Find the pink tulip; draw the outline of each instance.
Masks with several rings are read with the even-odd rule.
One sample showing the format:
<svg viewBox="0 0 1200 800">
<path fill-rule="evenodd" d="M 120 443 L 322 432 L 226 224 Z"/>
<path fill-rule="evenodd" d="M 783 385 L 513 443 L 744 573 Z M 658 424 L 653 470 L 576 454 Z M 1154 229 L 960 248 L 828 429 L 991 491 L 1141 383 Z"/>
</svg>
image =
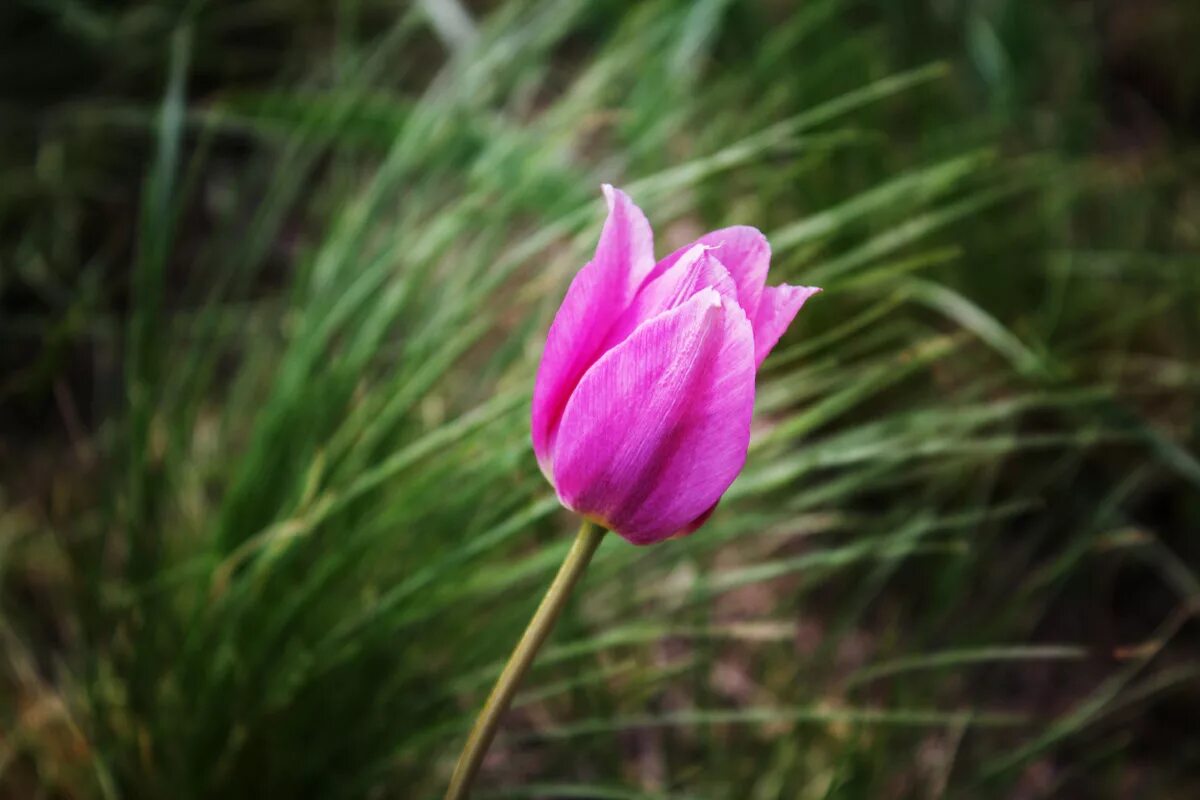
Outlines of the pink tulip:
<svg viewBox="0 0 1200 800">
<path fill-rule="evenodd" d="M 770 257 L 769 244 L 756 228 L 738 226 L 717 230 L 655 263 L 651 228 L 644 215 L 625 193 L 604 185 L 609 213 L 592 260 L 574 278 L 551 326 L 535 384 L 532 413 L 532 441 L 538 461 L 564 505 L 636 544 L 647 544 L 694 531 L 704 523 L 744 465 L 749 444 L 756 371 L 807 299 L 820 290 L 812 287 L 765 286 Z"/>
</svg>

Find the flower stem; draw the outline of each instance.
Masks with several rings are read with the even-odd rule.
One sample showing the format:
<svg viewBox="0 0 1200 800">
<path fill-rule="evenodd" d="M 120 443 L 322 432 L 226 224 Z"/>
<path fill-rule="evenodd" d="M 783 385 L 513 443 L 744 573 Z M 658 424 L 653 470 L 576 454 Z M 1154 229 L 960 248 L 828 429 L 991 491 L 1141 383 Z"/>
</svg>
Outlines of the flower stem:
<svg viewBox="0 0 1200 800">
<path fill-rule="evenodd" d="M 602 540 L 606 530 L 584 519 L 572 546 L 515 648 L 472 727 L 457 763 L 444 800 L 462 800 L 467 797 L 472 783 L 499 725 L 502 716 L 510 704 L 519 684 L 531 665 L 540 647 L 551 631 L 573 588 L 580 578 Z"/>
</svg>

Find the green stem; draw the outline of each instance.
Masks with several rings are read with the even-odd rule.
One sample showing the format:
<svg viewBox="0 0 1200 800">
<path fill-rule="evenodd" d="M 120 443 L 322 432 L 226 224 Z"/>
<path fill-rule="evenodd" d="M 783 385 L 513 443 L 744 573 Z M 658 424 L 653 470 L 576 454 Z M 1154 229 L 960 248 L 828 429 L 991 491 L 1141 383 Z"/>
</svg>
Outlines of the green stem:
<svg viewBox="0 0 1200 800">
<path fill-rule="evenodd" d="M 466 797 L 504 713 L 508 708 L 519 684 L 531 665 L 540 647 L 551 631 L 573 588 L 582 575 L 604 536 L 604 529 L 586 520 L 582 524 L 571 548 L 498 679 L 477 718 L 460 755 L 444 800 L 462 800 Z"/>
</svg>

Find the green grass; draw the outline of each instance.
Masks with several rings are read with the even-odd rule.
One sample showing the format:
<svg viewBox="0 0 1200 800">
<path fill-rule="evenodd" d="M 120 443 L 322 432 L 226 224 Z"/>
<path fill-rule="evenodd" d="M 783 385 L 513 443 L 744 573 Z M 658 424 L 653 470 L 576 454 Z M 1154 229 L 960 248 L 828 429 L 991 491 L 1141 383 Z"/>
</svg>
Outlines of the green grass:
<svg viewBox="0 0 1200 800">
<path fill-rule="evenodd" d="M 73 798 L 438 797 L 473 713 L 570 542 L 571 522 L 538 472 L 528 444 L 528 397 L 547 322 L 600 228 L 599 183 L 623 185 L 649 213 L 663 253 L 708 228 L 739 221 L 762 227 L 774 246 L 772 279 L 825 285 L 763 368 L 751 460 L 711 523 L 698 535 L 645 550 L 606 540 L 508 718 L 481 779 L 481 797 L 667 798 L 1125 796 L 1124 773 L 1149 797 L 1181 797 L 1200 764 L 1200 741 L 1170 717 L 1172 704 L 1196 710 L 1195 615 L 1200 567 L 1189 533 L 1200 519 L 1197 235 L 1187 213 L 1196 186 L 1193 155 L 1174 143 L 1130 171 L 1080 142 L 1094 97 L 1063 77 L 1058 111 L 1046 112 L 1033 73 L 999 46 L 1037 51 L 1013 6 L 992 21 L 903 14 L 904 4 L 816 1 L 789 15 L 783 5 L 663 0 L 639 4 L 514 0 L 473 12 L 476 32 L 368 1 L 338 12 L 253 1 L 240 12 L 199 4 L 182 18 L 151 4 L 34 3 L 59 36 L 90 36 L 110 87 L 29 112 L 44 158 L 21 203 L 5 198 L 4 291 L 37 298 L 35 313 L 5 319 L 8 335 L 42 343 L 4 382 L 4 397 L 47 431 L 19 450 L 0 509 L 0 795 Z M 138 199 L 127 242 L 71 226 L 94 211 L 88 171 Z M 72 406 L 96 408 L 70 441 L 57 435 Z M 932 46 L 940 26 L 962 24 L 963 44 Z M 87 354 L 89 383 L 71 382 L 71 352 Z M 16 158 L 3 162 L 9 188 L 28 172 Z M 276 33 L 248 46 L 245 31 Z M 1076 41 L 1073 65 L 1092 55 Z"/>
</svg>

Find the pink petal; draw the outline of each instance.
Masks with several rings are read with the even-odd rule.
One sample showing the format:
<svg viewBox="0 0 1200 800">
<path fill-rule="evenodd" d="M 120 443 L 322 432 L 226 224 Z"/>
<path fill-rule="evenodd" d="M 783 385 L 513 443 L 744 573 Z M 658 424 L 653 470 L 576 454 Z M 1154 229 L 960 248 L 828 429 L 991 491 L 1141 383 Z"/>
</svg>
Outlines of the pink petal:
<svg viewBox="0 0 1200 800">
<path fill-rule="evenodd" d="M 710 249 L 702 245 L 697 245 L 685 253 L 673 268 L 648 282 L 638 294 L 632 303 L 610 331 L 605 349 L 610 349 L 625 340 L 640 324 L 684 303 L 703 289 L 714 288 L 721 296 L 737 302 L 736 288 L 728 271 L 719 260 L 713 257 Z"/>
<path fill-rule="evenodd" d="M 738 305 L 711 288 L 702 290 L 686 302 L 642 324 L 632 335 L 597 361 L 580 382 L 567 405 L 557 439 L 553 468 L 554 482 L 563 504 L 608 526 L 635 544 L 649 544 L 703 523 L 702 517 L 719 499 L 742 468 L 747 452 L 754 399 L 753 334 L 748 320 Z"/>
<path fill-rule="evenodd" d="M 604 265 L 603 269 L 624 275 L 628 296 L 632 297 L 644 283 L 654 266 L 653 234 L 650 224 L 642 211 L 627 194 L 605 183 L 602 188 L 610 213 L 602 229 L 593 260 Z"/>
<path fill-rule="evenodd" d="M 759 366 L 783 335 L 806 300 L 822 290 L 815 287 L 792 286 L 784 284 L 777 287 L 766 287 L 753 324 L 755 351 L 755 366 Z"/>
<path fill-rule="evenodd" d="M 769 244 L 763 234 L 755 228 L 747 226 L 734 226 L 707 233 L 689 245 L 674 252 L 660 261 L 654 268 L 652 279 L 670 270 L 683 255 L 699 244 L 713 248 L 712 254 L 726 267 L 736 284 L 738 301 L 750 320 L 755 318 L 767 277 L 771 253 Z"/>
<path fill-rule="evenodd" d="M 693 533 L 705 524 L 711 517 L 719 504 L 719 500 L 711 506 L 698 517 L 679 530 L 674 533 L 670 538 L 681 538 Z"/>
<path fill-rule="evenodd" d="M 604 345 L 611 327 L 630 304 L 654 266 L 652 232 L 644 215 L 626 194 L 605 184 L 603 188 L 609 210 L 593 259 L 575 276 L 550 328 L 534 387 L 531 427 L 534 450 L 543 470 L 548 473 L 552 459 L 554 437 L 570 395 L 586 371 L 604 353 Z"/>
</svg>

